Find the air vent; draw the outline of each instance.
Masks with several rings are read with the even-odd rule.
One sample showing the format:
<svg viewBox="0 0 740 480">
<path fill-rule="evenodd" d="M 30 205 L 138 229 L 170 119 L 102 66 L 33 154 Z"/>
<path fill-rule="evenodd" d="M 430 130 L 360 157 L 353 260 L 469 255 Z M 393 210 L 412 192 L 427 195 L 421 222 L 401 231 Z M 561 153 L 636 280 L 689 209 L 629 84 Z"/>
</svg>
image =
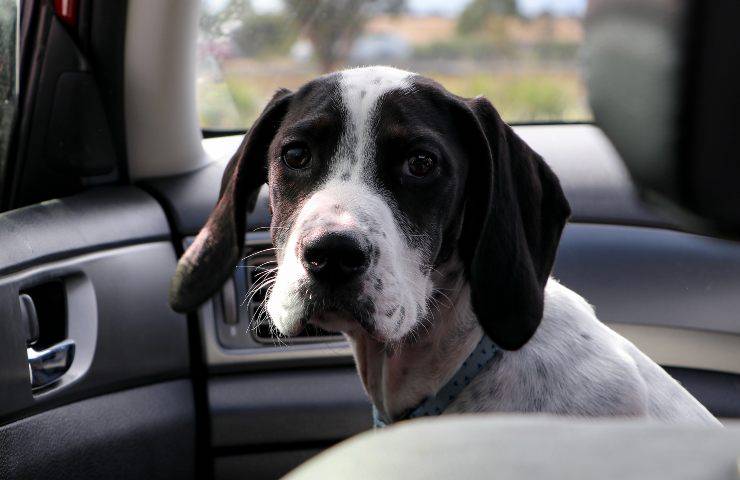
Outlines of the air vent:
<svg viewBox="0 0 740 480">
<path fill-rule="evenodd" d="M 281 335 L 270 325 L 264 310 L 264 302 L 270 282 L 266 280 L 274 275 L 273 271 L 276 267 L 275 257 L 271 252 L 270 245 L 252 245 L 245 250 L 247 259 L 242 263 L 241 268 L 245 273 L 245 290 L 240 296 L 240 302 L 245 302 L 238 308 L 246 308 L 250 319 L 250 332 L 258 342 L 273 345 L 277 343 L 297 343 L 333 341 L 342 339 L 341 334 L 329 332 L 309 324 L 297 337 L 285 337 Z M 255 286 L 267 283 L 261 288 Z"/>
</svg>

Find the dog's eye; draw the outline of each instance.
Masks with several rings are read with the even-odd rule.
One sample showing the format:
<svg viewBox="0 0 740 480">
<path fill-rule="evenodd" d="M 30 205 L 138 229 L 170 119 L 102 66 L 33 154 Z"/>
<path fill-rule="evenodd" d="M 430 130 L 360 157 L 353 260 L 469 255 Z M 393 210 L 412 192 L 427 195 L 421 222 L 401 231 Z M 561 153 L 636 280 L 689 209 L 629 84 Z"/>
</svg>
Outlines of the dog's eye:
<svg viewBox="0 0 740 480">
<path fill-rule="evenodd" d="M 283 162 L 290 168 L 295 169 L 304 169 L 309 165 L 311 158 L 310 152 L 308 148 L 302 145 L 292 145 L 283 150 L 282 157 Z"/>
<path fill-rule="evenodd" d="M 403 173 L 414 177 L 421 178 L 427 176 L 433 171 L 436 164 L 436 159 L 429 154 L 423 153 L 416 153 L 408 157 L 403 167 Z"/>
</svg>

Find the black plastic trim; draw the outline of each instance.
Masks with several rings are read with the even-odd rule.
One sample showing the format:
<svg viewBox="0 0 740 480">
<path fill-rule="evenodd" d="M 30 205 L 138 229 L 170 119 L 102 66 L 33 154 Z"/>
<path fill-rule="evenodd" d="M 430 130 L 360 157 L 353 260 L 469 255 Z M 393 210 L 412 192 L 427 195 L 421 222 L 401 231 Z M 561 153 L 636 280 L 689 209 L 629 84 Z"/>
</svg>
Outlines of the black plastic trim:
<svg viewBox="0 0 740 480">
<path fill-rule="evenodd" d="M 216 457 L 214 471 L 214 475 L 217 480 L 242 480 L 248 475 L 249 480 L 270 480 L 282 477 L 293 469 L 331 445 L 326 445 L 316 448 L 302 448 L 252 452 Z"/>
<path fill-rule="evenodd" d="M 665 370 L 688 390 L 711 412 L 717 417 L 739 419 L 740 415 L 740 375 L 703 370 L 673 367 L 666 367 Z"/>
<path fill-rule="evenodd" d="M 0 427 L 0 478 L 40 478 L 73 479 L 81 478 L 160 479 L 194 478 L 193 450 L 195 438 L 191 383 L 186 379 L 147 386 L 92 398 L 44 412 L 29 418 Z"/>
<path fill-rule="evenodd" d="M 50 201 L 0 214 L 0 264 L 0 275 L 5 275 L 35 265 L 92 251 L 166 239 L 170 238 L 166 219 L 158 204 L 144 192 L 134 187 L 102 187 L 95 190 L 70 197 Z"/>
<path fill-rule="evenodd" d="M 286 443 L 287 442 L 278 442 L 251 444 L 247 444 L 235 446 L 230 446 L 216 447 L 211 450 L 216 457 L 229 456 L 236 456 L 244 454 L 247 452 L 250 454 L 288 452 L 298 450 L 322 450 L 343 441 L 346 438 L 338 438 L 334 439 L 312 440 L 299 441 Z"/>
<path fill-rule="evenodd" d="M 371 428 L 371 405 L 363 389 L 355 368 L 339 368 L 312 369 L 251 373 L 247 375 L 211 377 L 208 388 L 212 425 L 212 444 L 216 451 L 223 452 L 222 448 L 237 447 L 252 447 L 262 444 L 282 444 L 289 448 L 309 442 L 318 445 L 328 444 Z"/>
</svg>

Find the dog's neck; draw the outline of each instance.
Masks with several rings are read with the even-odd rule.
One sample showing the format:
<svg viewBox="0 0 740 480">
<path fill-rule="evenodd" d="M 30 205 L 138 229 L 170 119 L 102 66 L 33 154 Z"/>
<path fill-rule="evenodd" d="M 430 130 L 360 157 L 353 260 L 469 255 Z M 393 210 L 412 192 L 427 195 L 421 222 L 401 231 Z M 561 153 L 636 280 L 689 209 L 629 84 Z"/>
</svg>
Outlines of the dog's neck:
<svg viewBox="0 0 740 480">
<path fill-rule="evenodd" d="M 436 394 L 455 373 L 474 349 L 482 337 L 482 331 L 471 308 L 469 287 L 460 274 L 453 277 L 441 275 L 436 291 L 445 292 L 438 299 L 428 321 L 416 331 L 413 339 L 400 345 L 388 347 L 362 332 L 354 332 L 347 335 L 352 345 L 359 374 L 366 390 L 375 406 L 386 419 L 394 419 L 423 401 L 426 397 Z"/>
</svg>

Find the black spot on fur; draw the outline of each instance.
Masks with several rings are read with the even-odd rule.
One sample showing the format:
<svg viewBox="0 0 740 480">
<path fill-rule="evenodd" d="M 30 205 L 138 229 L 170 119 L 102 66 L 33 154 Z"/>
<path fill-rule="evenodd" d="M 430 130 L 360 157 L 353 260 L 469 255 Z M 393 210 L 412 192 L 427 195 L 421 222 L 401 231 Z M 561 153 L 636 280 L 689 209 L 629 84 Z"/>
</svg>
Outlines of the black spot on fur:
<svg viewBox="0 0 740 480">
<path fill-rule="evenodd" d="M 400 318 L 398 319 L 397 320 L 394 329 L 395 333 L 396 332 L 399 330 L 400 330 L 402 323 L 402 319 Z"/>
<path fill-rule="evenodd" d="M 389 318 L 393 317 L 394 313 L 395 314 L 397 307 L 393 307 L 391 308 L 386 310 L 385 312 L 385 316 Z"/>
<path fill-rule="evenodd" d="M 378 277 L 378 278 L 375 279 L 374 284 L 374 288 L 378 291 L 382 291 L 383 287 L 383 283 L 382 279 Z"/>
<path fill-rule="evenodd" d="M 592 338 L 589 334 L 583 333 L 581 333 L 580 336 L 585 340 L 590 341 Z"/>
<path fill-rule="evenodd" d="M 366 90 L 361 90 L 360 93 L 360 97 L 361 99 L 365 97 L 367 93 Z"/>
<path fill-rule="evenodd" d="M 349 172 L 346 172 L 341 175 L 341 179 L 344 181 L 348 181 L 350 180 L 350 176 Z"/>
<path fill-rule="evenodd" d="M 429 265 L 421 264 L 419 266 L 419 271 L 423 274 L 427 276 L 431 273 L 433 267 Z"/>
<path fill-rule="evenodd" d="M 537 373 L 538 376 L 543 379 L 547 377 L 547 369 L 545 365 L 541 360 L 537 359 L 535 359 L 534 363 L 535 369 Z"/>
<path fill-rule="evenodd" d="M 372 334 L 375 330 L 375 326 L 372 320 L 376 311 L 375 306 L 368 298 L 357 302 L 357 305 L 352 310 L 352 315 L 358 322 L 368 333 Z"/>
</svg>

